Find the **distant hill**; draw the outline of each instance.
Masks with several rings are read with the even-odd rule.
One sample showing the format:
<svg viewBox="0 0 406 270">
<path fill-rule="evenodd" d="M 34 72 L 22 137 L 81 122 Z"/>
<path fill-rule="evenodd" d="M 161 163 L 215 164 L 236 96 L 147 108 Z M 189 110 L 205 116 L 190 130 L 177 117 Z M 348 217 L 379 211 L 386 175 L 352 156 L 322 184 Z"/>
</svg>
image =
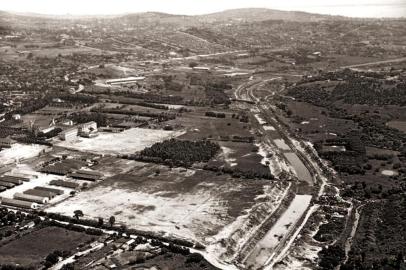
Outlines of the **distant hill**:
<svg viewBox="0 0 406 270">
<path fill-rule="evenodd" d="M 210 22 L 239 21 L 252 22 L 270 20 L 308 21 L 332 19 L 343 19 L 346 17 L 315 14 L 297 11 L 285 11 L 262 8 L 246 8 L 244 9 L 234 9 L 210 14 L 191 16 L 170 14 L 159 12 L 153 12 L 133 13 L 118 15 L 54 15 L 31 13 L 15 13 L 0 11 L 0 16 L 16 16 L 49 19 L 83 19 L 102 18 L 121 19 L 130 22 L 149 22 L 190 23 L 201 21 Z"/>
<path fill-rule="evenodd" d="M 227 20 L 232 21 L 242 21 L 251 22 L 271 20 L 303 21 L 312 21 L 332 19 L 344 19 L 344 17 L 339 16 L 335 16 L 316 14 L 309 13 L 297 11 L 285 11 L 262 8 L 249 8 L 247 9 L 238 9 L 228 10 L 211 14 L 196 16 L 196 17 L 210 21 L 214 22 L 217 21 L 223 21 Z"/>
</svg>

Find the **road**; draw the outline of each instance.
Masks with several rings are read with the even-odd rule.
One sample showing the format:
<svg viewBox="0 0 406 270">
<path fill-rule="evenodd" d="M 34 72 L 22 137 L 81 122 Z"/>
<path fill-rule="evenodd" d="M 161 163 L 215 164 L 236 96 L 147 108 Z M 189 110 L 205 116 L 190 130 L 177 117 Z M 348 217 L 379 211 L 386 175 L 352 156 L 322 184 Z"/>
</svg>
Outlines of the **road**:
<svg viewBox="0 0 406 270">
<path fill-rule="evenodd" d="M 406 61 L 406 57 L 400 57 L 402 58 L 391 59 L 379 61 L 365 63 L 352 65 L 340 67 L 343 68 L 353 68 L 369 66 L 383 64 L 393 63 Z"/>
<path fill-rule="evenodd" d="M 280 77 L 252 79 L 237 87 L 235 94 L 235 99 L 248 102 L 255 111 L 259 111 L 261 118 L 274 127 L 275 131 L 264 132 L 264 140 L 273 143 L 279 150 L 297 173 L 298 183 L 302 183 L 308 186 L 310 191 L 315 188 L 315 174 L 321 173 L 320 168 L 313 168 L 309 169 L 310 166 L 317 166 L 310 159 L 307 154 L 303 153 L 289 137 L 287 132 L 280 124 L 269 108 L 267 102 L 264 103 L 261 99 L 255 96 L 255 90 L 272 81 L 280 80 Z M 295 201 L 295 198 L 289 206 L 267 234 L 257 244 L 252 250 L 243 263 L 251 269 L 262 269 L 264 268 L 271 269 L 273 265 L 284 257 L 287 253 L 291 245 L 299 234 L 311 213 L 310 210 L 316 207 L 309 203 L 297 213 L 297 218 L 283 234 L 279 235 L 280 241 L 268 241 L 274 237 L 272 232 L 279 229 L 280 231 L 280 220 L 285 218 Z M 268 98 L 272 98 L 276 93 L 269 94 Z M 321 190 L 317 193 L 321 193 L 322 185 L 316 187 Z M 307 196 L 312 197 L 312 192 L 308 192 Z M 255 256 L 260 253 L 262 256 Z"/>
</svg>

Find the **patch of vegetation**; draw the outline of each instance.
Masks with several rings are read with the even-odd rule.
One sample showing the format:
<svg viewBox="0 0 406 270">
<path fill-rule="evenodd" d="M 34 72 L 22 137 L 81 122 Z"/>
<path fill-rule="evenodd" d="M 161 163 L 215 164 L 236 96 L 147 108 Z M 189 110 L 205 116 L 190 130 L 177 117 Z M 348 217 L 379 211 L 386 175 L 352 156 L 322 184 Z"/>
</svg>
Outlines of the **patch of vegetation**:
<svg viewBox="0 0 406 270">
<path fill-rule="evenodd" d="M 207 162 L 213 157 L 217 154 L 220 149 L 219 145 L 210 141 L 205 140 L 197 141 L 192 141 L 171 139 L 163 142 L 157 143 L 150 147 L 145 149 L 140 152 L 139 158 L 144 161 L 150 159 L 155 160 L 159 163 L 166 163 L 175 166 L 181 166 L 190 167 L 193 163 L 198 162 Z"/>
</svg>

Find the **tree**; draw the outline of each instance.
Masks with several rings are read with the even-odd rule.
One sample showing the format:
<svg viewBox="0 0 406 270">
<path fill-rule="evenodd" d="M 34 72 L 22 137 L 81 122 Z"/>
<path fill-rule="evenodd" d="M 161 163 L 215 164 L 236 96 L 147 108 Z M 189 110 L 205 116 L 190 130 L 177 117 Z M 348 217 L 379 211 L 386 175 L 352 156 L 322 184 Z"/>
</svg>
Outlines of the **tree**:
<svg viewBox="0 0 406 270">
<path fill-rule="evenodd" d="M 113 227 L 113 226 L 115 222 L 116 221 L 114 216 L 111 216 L 109 219 L 110 226 Z"/>
<path fill-rule="evenodd" d="M 99 217 L 98 220 L 98 225 L 99 227 L 103 226 L 104 222 L 103 218 Z"/>
<path fill-rule="evenodd" d="M 198 63 L 194 62 L 190 62 L 189 65 L 190 68 L 194 68 L 198 66 Z"/>
<path fill-rule="evenodd" d="M 84 216 L 83 212 L 80 210 L 75 210 L 74 213 L 74 217 L 75 215 L 76 219 L 80 219 L 79 218 Z"/>
</svg>

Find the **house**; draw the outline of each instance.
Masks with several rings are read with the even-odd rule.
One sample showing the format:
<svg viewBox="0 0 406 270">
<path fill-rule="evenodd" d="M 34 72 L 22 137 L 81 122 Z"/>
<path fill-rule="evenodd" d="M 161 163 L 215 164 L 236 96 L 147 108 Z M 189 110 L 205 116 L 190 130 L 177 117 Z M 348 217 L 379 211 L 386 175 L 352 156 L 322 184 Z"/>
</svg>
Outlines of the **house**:
<svg viewBox="0 0 406 270">
<path fill-rule="evenodd" d="M 38 208 L 38 204 L 37 203 L 20 200 L 5 198 L 1 198 L 1 204 L 5 206 L 9 206 L 21 208 L 32 209 L 36 209 Z"/>
</svg>

